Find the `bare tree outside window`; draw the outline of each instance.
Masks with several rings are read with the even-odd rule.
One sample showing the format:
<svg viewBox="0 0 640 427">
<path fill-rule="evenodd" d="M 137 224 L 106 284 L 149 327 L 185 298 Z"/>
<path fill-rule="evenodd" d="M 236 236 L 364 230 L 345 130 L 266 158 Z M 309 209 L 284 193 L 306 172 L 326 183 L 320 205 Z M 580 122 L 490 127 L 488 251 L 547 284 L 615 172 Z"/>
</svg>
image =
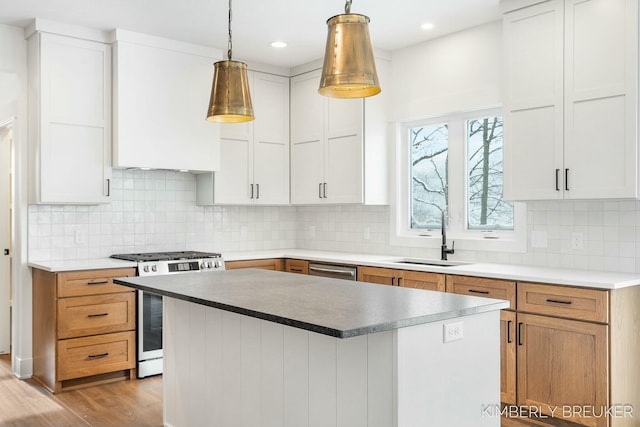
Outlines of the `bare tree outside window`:
<svg viewBox="0 0 640 427">
<path fill-rule="evenodd" d="M 467 225 L 469 230 L 514 230 L 513 204 L 503 201 L 503 120 L 501 116 L 492 116 L 467 121 L 467 151 L 468 163 L 467 198 Z"/>
<path fill-rule="evenodd" d="M 416 127 L 409 129 L 411 172 L 411 198 L 410 221 L 412 229 L 423 229 L 440 228 L 442 213 L 446 211 L 448 204 L 448 181 L 447 177 L 448 163 L 448 123 L 443 123 L 428 126 Z"/>
</svg>

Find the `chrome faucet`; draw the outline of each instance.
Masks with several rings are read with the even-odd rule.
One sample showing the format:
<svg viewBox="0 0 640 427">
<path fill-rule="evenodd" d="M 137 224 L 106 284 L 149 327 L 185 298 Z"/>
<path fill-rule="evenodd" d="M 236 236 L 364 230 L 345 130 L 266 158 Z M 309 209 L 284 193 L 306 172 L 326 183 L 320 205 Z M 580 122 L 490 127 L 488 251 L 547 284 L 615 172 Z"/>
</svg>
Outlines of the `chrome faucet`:
<svg viewBox="0 0 640 427">
<path fill-rule="evenodd" d="M 455 254 L 454 246 L 455 248 L 455 241 L 452 241 L 452 247 L 449 249 L 447 246 L 446 236 L 445 217 L 444 211 L 442 212 L 441 227 L 442 240 L 441 251 L 441 260 L 446 262 L 448 254 Z"/>
</svg>

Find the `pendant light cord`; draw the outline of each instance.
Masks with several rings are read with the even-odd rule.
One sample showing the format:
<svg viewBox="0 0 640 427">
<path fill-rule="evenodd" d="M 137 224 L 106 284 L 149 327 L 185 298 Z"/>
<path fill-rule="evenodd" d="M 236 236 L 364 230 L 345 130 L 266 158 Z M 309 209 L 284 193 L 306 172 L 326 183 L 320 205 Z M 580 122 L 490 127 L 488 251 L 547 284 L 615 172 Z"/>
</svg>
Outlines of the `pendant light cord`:
<svg viewBox="0 0 640 427">
<path fill-rule="evenodd" d="M 229 0 L 229 4 L 228 23 L 228 53 L 227 51 L 228 56 L 228 60 L 232 60 L 232 32 L 231 28 L 232 14 L 232 0 Z"/>
<path fill-rule="evenodd" d="M 346 0 L 345 8 L 345 12 L 346 14 L 350 14 L 351 4 L 352 4 L 352 0 Z"/>
</svg>

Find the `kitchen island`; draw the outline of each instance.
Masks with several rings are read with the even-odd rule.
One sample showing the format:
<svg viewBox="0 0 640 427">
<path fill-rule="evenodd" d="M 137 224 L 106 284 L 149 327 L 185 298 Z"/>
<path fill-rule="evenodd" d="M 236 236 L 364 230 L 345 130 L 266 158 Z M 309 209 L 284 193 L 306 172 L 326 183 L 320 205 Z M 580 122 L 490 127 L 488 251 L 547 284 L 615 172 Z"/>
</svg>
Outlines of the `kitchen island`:
<svg viewBox="0 0 640 427">
<path fill-rule="evenodd" d="M 115 283 L 164 296 L 164 424 L 168 426 L 199 425 L 232 427 L 237 426 L 289 426 L 408 427 L 433 425 L 460 426 L 500 426 L 500 417 L 486 415 L 485 407 L 499 405 L 499 310 L 509 306 L 505 301 L 252 269 L 229 271 L 115 279 Z"/>
</svg>

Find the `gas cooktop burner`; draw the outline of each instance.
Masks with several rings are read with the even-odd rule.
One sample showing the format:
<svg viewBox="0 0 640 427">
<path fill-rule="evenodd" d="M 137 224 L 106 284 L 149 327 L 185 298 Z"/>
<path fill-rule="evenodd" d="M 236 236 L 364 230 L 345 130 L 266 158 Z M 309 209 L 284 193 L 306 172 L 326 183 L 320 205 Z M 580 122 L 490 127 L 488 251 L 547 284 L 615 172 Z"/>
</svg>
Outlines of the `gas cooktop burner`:
<svg viewBox="0 0 640 427">
<path fill-rule="evenodd" d="M 117 254 L 110 256 L 112 258 L 136 262 L 163 261 L 166 261 L 188 259 L 216 258 L 220 258 L 222 254 L 216 253 L 210 253 L 194 251 L 179 251 L 177 252 L 168 252 L 146 253 L 124 254 Z"/>
</svg>

